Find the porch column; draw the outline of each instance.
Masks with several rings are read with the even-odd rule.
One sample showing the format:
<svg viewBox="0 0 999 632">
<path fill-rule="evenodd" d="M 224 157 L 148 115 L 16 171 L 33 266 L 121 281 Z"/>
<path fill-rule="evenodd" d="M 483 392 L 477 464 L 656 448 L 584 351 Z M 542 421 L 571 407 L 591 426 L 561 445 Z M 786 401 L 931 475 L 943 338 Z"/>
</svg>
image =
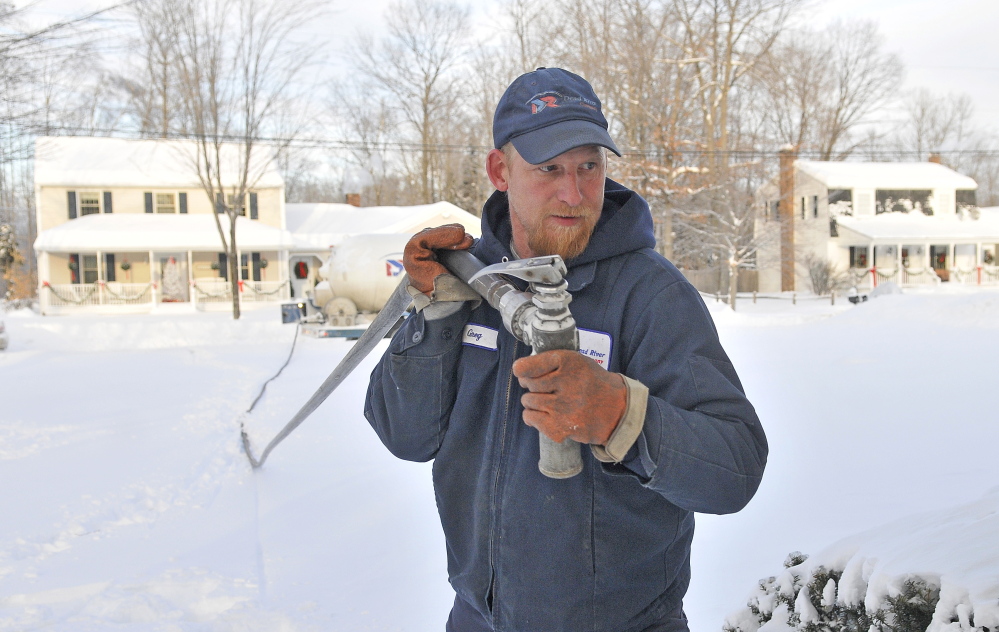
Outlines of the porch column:
<svg viewBox="0 0 999 632">
<path fill-rule="evenodd" d="M 871 279 L 871 285 L 872 289 L 877 286 L 876 267 L 874 258 L 875 246 L 872 241 L 867 247 L 867 257 L 868 267 L 870 271 Z"/>
<path fill-rule="evenodd" d="M 289 254 L 287 250 L 279 250 L 279 258 L 278 281 L 283 283 L 282 290 L 279 294 L 284 301 L 290 298 L 290 275 L 288 265 Z"/>
<path fill-rule="evenodd" d="M 97 262 L 97 268 L 98 276 L 96 285 L 97 285 L 98 304 L 101 305 L 105 304 L 104 288 L 102 281 L 106 279 L 106 275 L 105 264 L 103 254 L 100 250 L 96 252 Z"/>
<path fill-rule="evenodd" d="M 45 289 L 42 283 L 47 281 L 51 284 L 49 252 L 40 252 L 41 256 L 37 258 L 38 272 L 38 291 L 40 311 L 42 315 L 48 314 L 51 306 L 51 292 Z"/>
<path fill-rule="evenodd" d="M 157 278 L 155 272 L 155 259 L 153 251 L 148 252 L 149 263 L 150 289 L 151 304 L 155 307 L 157 303 Z"/>
<path fill-rule="evenodd" d="M 194 287 L 193 264 L 193 258 L 192 251 L 188 250 L 187 252 L 189 297 L 192 306 L 196 306 L 196 291 Z"/>
</svg>

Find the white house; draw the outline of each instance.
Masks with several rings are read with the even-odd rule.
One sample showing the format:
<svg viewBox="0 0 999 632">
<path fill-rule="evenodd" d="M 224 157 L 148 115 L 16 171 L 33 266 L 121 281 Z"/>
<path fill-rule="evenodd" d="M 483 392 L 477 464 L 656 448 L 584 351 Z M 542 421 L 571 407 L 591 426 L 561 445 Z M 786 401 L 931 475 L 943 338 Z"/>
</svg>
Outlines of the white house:
<svg viewBox="0 0 999 632">
<path fill-rule="evenodd" d="M 999 247 L 999 218 L 995 213 L 983 212 L 976 206 L 976 181 L 938 163 L 876 163 L 794 160 L 791 191 L 781 191 L 779 178 L 762 187 L 757 194 L 763 210 L 757 229 L 777 233 L 775 222 L 784 222 L 783 239 L 775 239 L 759 252 L 759 291 L 809 290 L 808 261 L 823 260 L 848 273 L 861 290 L 889 280 L 903 286 L 947 282 L 970 284 L 999 284 L 996 258 Z M 794 268 L 793 288 L 788 288 L 789 277 L 781 277 L 781 262 Z M 781 200 L 791 200 L 794 208 L 780 209 Z"/>
<path fill-rule="evenodd" d="M 34 245 L 38 259 L 40 305 L 44 314 L 95 308 L 106 311 L 148 311 L 164 303 L 200 306 L 231 304 L 231 289 L 225 277 L 226 259 L 213 215 L 217 207 L 201 187 L 194 164 L 196 145 L 189 141 L 136 140 L 82 137 L 43 137 L 36 140 L 34 176 L 38 237 Z M 269 154 L 262 151 L 253 157 L 255 178 L 237 224 L 237 243 L 241 265 L 240 298 L 245 303 L 278 301 L 288 298 L 287 258 L 294 241 L 285 227 L 284 183 Z M 236 180 L 235 172 L 221 176 L 226 187 Z M 232 163 L 239 157 L 234 147 L 228 147 Z M 219 215 L 224 230 L 228 230 L 227 216 Z"/>
<path fill-rule="evenodd" d="M 38 258 L 40 303 L 43 314 L 85 311 L 149 311 L 167 304 L 191 307 L 227 309 L 233 299 L 226 275 L 227 261 L 213 216 L 217 207 L 201 187 L 194 165 L 194 142 L 81 137 L 44 137 L 36 140 L 35 175 L 36 218 L 39 233 L 34 246 Z M 412 234 L 426 227 L 457 222 L 478 236 L 480 219 L 447 202 L 411 207 L 359 207 L 347 204 L 284 204 L 284 182 L 268 152 L 253 155 L 255 178 L 236 225 L 241 271 L 237 292 L 243 305 L 266 304 L 303 296 L 315 283 L 318 266 L 345 237 L 370 233 Z M 238 152 L 230 145 L 227 162 L 237 162 Z M 223 185 L 235 181 L 235 171 L 223 175 Z M 228 234 L 228 217 L 218 214 L 223 230 Z"/>
</svg>

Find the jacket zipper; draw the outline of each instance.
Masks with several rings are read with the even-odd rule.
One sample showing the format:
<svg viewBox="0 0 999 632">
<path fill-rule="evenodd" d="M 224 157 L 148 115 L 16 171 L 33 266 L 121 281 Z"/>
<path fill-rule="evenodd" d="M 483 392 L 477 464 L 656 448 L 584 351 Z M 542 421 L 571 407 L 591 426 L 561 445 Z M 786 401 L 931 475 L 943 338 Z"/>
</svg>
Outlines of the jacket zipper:
<svg viewBox="0 0 999 632">
<path fill-rule="evenodd" d="M 500 442 L 497 465 L 493 483 L 492 500 L 493 533 L 490 539 L 490 579 L 489 594 L 487 598 L 489 602 L 493 625 L 497 625 L 497 616 L 495 607 L 496 583 L 497 585 L 496 568 L 497 547 L 496 540 L 500 528 L 499 519 L 499 486 L 502 473 L 506 439 L 507 426 L 510 408 L 510 403 L 512 388 L 512 361 L 516 359 L 520 342 L 514 338 L 513 354 L 510 367 L 508 371 L 508 378 L 506 390 L 505 409 L 502 422 Z"/>
</svg>

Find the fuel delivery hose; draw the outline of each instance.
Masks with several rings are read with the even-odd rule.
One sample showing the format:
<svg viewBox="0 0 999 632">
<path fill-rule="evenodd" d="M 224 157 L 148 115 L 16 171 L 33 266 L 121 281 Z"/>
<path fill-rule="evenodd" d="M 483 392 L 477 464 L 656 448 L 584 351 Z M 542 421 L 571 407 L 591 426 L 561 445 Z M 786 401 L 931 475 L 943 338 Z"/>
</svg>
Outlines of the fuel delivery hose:
<svg viewBox="0 0 999 632">
<path fill-rule="evenodd" d="M 507 262 L 488 267 L 467 250 L 451 251 L 437 251 L 438 258 L 453 274 L 471 287 L 501 314 L 505 327 L 519 340 L 532 346 L 534 353 L 555 349 L 578 350 L 578 337 L 573 319 L 567 307 L 572 298 L 566 290 L 564 262 L 557 256 Z M 253 469 L 261 467 L 273 449 L 310 416 L 359 364 L 392 328 L 409 308 L 408 277 L 404 276 L 383 308 L 330 375 L 295 415 L 265 448 L 258 460 L 253 455 L 248 435 L 241 422 L 241 436 L 243 448 Z M 579 444 L 569 438 L 559 444 L 539 432 L 539 470 L 550 478 L 569 478 L 579 473 L 583 468 Z M 523 292 L 503 275 L 512 276 L 530 281 L 534 293 Z"/>
</svg>

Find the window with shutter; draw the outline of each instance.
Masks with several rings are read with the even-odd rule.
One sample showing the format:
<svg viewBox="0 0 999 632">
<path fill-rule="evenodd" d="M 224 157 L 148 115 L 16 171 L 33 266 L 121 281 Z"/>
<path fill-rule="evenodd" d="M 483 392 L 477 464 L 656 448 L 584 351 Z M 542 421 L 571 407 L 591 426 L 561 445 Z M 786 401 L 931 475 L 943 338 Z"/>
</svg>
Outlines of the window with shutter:
<svg viewBox="0 0 999 632">
<path fill-rule="evenodd" d="M 246 211 L 243 197 L 230 194 L 227 197 L 229 208 L 233 209 L 239 216 L 246 216 Z"/>
<path fill-rule="evenodd" d="M 96 192 L 81 192 L 79 195 L 79 207 L 80 215 L 83 216 L 100 213 L 100 195 Z"/>
<path fill-rule="evenodd" d="M 173 193 L 156 193 L 156 213 L 167 213 L 171 214 L 176 213 L 175 200 Z"/>
</svg>

